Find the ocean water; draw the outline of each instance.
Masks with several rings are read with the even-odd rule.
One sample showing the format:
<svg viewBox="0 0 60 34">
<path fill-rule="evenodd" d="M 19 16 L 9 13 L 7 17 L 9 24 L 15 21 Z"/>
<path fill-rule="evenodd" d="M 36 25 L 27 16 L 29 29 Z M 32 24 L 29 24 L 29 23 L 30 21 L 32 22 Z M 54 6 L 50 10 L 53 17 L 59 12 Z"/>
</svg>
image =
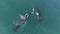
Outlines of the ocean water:
<svg viewBox="0 0 60 34">
<path fill-rule="evenodd" d="M 0 0 L 0 34 L 60 34 L 60 26 L 59 28 L 60 24 L 60 5 L 59 7 L 60 3 L 59 5 L 60 1 L 58 0 Z M 20 22 L 21 18 L 19 16 L 19 14 L 25 15 L 23 14 L 27 13 L 31 13 L 32 12 L 32 8 L 35 7 L 39 9 L 41 13 L 42 19 L 42 20 L 39 24 L 37 20 L 36 21 L 36 16 L 31 14 L 30 15 L 30 16 L 27 20 L 24 25 L 21 26 L 17 31 L 17 32 L 12 31 L 14 30 L 14 29 L 18 23 L 19 20 Z"/>
</svg>

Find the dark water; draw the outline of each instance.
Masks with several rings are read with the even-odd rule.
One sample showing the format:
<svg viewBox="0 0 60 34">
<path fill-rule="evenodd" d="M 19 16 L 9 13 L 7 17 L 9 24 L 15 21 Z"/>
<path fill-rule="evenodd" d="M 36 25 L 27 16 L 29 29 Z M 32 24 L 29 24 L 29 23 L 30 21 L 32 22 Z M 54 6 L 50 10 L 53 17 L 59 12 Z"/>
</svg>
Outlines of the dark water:
<svg viewBox="0 0 60 34">
<path fill-rule="evenodd" d="M 60 3 L 59 5 L 60 1 L 58 0 L 0 0 L 0 34 L 60 34 Z M 20 20 L 20 18 L 18 14 L 23 14 L 23 16 L 26 12 L 30 12 L 31 14 L 32 10 L 33 7 L 37 7 L 41 12 L 42 18 L 43 18 L 41 22 L 40 21 L 40 25 L 37 21 L 35 15 L 29 14 L 31 15 L 26 22 L 26 24 L 24 24 L 20 29 L 19 28 L 17 32 L 14 32 L 13 30 L 16 26 L 17 25 L 13 23 L 16 22 L 18 20 Z"/>
</svg>

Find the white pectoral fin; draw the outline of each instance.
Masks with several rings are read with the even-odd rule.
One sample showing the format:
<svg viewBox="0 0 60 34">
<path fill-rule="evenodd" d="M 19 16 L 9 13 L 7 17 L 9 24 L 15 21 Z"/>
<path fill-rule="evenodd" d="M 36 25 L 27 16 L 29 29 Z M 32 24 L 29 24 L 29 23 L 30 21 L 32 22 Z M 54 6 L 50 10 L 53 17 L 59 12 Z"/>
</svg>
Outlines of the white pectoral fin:
<svg viewBox="0 0 60 34">
<path fill-rule="evenodd" d="M 20 14 L 19 15 L 21 19 L 25 19 L 23 18 L 26 17 Z"/>
<path fill-rule="evenodd" d="M 33 7 L 32 12 L 33 15 L 35 11 L 35 10 Z"/>
<path fill-rule="evenodd" d="M 34 12 L 35 10 L 33 7 L 32 11 Z"/>
</svg>

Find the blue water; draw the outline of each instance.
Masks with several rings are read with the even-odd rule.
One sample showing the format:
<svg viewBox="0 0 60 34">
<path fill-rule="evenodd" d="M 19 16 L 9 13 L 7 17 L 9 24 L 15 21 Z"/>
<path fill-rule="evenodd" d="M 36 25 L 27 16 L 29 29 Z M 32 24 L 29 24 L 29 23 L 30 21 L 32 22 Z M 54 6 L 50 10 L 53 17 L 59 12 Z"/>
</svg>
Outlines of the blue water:
<svg viewBox="0 0 60 34">
<path fill-rule="evenodd" d="M 60 26 L 59 28 L 60 24 L 60 0 L 0 0 L 0 34 L 60 34 Z M 23 15 L 28 12 L 31 13 L 32 11 L 33 6 L 34 7 L 37 7 L 40 11 L 42 16 L 42 20 L 39 24 L 37 21 L 35 15 L 30 14 L 30 16 L 26 22 L 26 24 L 25 24 L 20 28 L 19 28 L 17 32 L 15 32 L 12 30 L 16 27 L 17 21 L 18 20 L 19 21 L 21 19 L 18 14 L 23 14 Z M 15 23 L 16 23 L 16 24 L 15 25 Z"/>
</svg>

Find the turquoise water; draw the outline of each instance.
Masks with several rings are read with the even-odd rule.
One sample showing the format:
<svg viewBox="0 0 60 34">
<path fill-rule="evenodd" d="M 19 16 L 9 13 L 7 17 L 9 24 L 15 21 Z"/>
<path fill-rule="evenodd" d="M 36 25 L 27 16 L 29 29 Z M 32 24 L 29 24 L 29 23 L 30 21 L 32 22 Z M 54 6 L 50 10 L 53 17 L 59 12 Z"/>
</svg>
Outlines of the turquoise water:
<svg viewBox="0 0 60 34">
<path fill-rule="evenodd" d="M 60 7 L 59 2 L 60 4 L 59 0 L 0 0 L 0 34 L 60 34 L 60 26 L 59 28 L 60 24 Z M 20 29 L 19 28 L 17 32 L 14 32 L 13 30 L 16 26 L 17 25 L 13 23 L 15 22 L 16 23 L 17 18 L 19 21 L 20 18 L 18 14 L 23 14 L 23 16 L 26 12 L 30 12 L 31 14 L 32 10 L 33 7 L 37 7 L 40 11 L 42 16 L 42 22 L 41 20 L 40 25 L 37 21 L 35 15 L 29 14 L 31 15 L 26 22 L 26 24 L 24 24 Z"/>
</svg>

